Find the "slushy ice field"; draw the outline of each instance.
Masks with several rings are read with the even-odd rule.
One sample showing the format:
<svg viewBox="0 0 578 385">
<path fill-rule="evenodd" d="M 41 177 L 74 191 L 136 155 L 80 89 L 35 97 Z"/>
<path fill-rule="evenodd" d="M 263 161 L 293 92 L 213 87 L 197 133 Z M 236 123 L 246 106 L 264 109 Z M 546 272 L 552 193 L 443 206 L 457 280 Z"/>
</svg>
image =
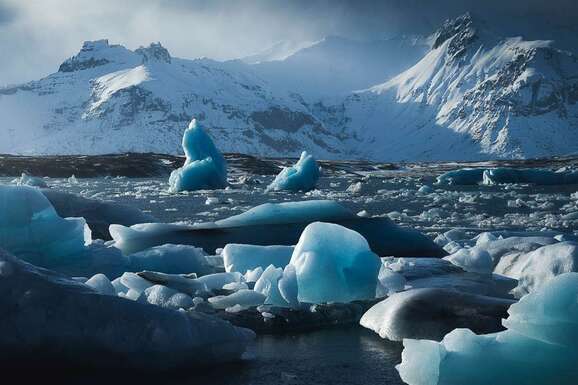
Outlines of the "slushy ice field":
<svg viewBox="0 0 578 385">
<path fill-rule="evenodd" d="M 417 229 L 433 237 L 450 229 L 461 228 L 474 234 L 486 231 L 507 230 L 531 231 L 550 230 L 573 233 L 578 229 L 578 220 L 569 215 L 577 210 L 577 184 L 539 186 L 533 184 L 463 185 L 435 184 L 437 176 L 446 170 L 473 166 L 470 164 L 409 165 L 393 170 L 382 170 L 365 167 L 357 171 L 354 164 L 338 167 L 326 170 L 320 179 L 315 190 L 306 193 L 278 192 L 265 192 L 267 186 L 273 179 L 275 175 L 261 175 L 259 166 L 254 170 L 230 170 L 230 187 L 226 189 L 168 193 L 167 177 L 145 178 L 111 177 L 77 178 L 71 182 L 68 178 L 49 178 L 45 180 L 50 187 L 90 198 L 113 201 L 137 207 L 162 222 L 179 222 L 190 223 L 216 220 L 241 213 L 252 207 L 268 202 L 328 199 L 337 201 L 356 212 L 366 211 L 370 216 L 387 216 L 400 225 Z M 0 183 L 11 183 L 13 177 L 0 178 Z M 501 166 L 501 162 L 491 162 L 491 167 Z M 485 163 L 479 163 L 474 166 L 484 167 Z"/>
</svg>

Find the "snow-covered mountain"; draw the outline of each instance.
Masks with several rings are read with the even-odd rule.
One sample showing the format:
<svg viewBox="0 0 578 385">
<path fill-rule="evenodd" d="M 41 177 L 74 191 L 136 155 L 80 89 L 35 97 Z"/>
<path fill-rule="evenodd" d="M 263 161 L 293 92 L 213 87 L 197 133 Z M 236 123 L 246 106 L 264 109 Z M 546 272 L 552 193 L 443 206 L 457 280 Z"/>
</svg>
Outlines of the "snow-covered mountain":
<svg viewBox="0 0 578 385">
<path fill-rule="evenodd" d="M 239 61 L 219 62 L 207 59 L 189 60 L 174 58 L 159 43 L 132 51 L 120 45 L 109 45 L 106 40 L 85 43 L 78 54 L 62 63 L 58 72 L 38 81 L 0 90 L 0 114 L 4 123 L 0 127 L 0 153 L 37 154 L 88 154 L 130 152 L 180 153 L 182 133 L 193 116 L 209 129 L 218 146 L 228 152 L 240 152 L 259 155 L 296 155 L 305 148 L 323 157 L 334 158 L 341 154 L 354 156 L 344 151 L 340 137 L 327 130 L 297 95 L 276 91 L 248 65 Z"/>
<path fill-rule="evenodd" d="M 387 82 L 350 95 L 345 102 L 332 107 L 340 112 L 339 127 L 363 139 L 358 151 L 365 149 L 368 158 L 405 160 L 416 159 L 420 160 L 541 157 L 578 152 L 578 58 L 570 53 L 556 49 L 552 41 L 526 41 L 520 37 L 506 38 L 497 37 L 480 22 L 475 21 L 467 14 L 447 22 L 430 38 L 431 50 L 415 65 Z"/>
<path fill-rule="evenodd" d="M 207 59 L 189 60 L 174 58 L 159 43 L 132 51 L 120 45 L 109 45 L 107 41 L 86 42 L 79 53 L 62 64 L 57 72 L 43 79 L 18 86 L 0 89 L 0 153 L 41 154 L 91 154 L 129 151 L 179 153 L 182 133 L 193 116 L 204 125 L 222 151 L 272 156 L 296 156 L 304 149 L 320 158 L 361 158 L 377 160 L 423 160 L 538 157 L 578 152 L 578 59 L 574 54 L 557 49 L 553 41 L 527 41 L 520 37 L 503 38 L 491 28 L 467 14 L 444 23 L 432 36 L 421 38 L 403 38 L 362 42 L 333 37 L 294 50 L 295 45 L 272 49 L 258 60 L 220 62 Z"/>
</svg>

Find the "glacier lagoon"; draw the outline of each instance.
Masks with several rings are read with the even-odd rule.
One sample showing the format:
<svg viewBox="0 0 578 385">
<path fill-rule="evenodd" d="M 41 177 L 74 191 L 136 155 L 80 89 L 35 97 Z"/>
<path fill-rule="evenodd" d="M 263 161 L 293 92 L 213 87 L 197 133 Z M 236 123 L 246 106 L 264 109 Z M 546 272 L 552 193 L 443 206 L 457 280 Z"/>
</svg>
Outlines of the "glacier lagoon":
<svg viewBox="0 0 578 385">
<path fill-rule="evenodd" d="M 534 277 L 547 277 L 544 272 L 515 266 L 511 261 L 515 256 L 508 254 L 504 259 L 499 250 L 504 247 L 497 238 L 532 237 L 532 244 L 543 242 L 544 247 L 556 241 L 542 240 L 558 237 L 558 241 L 574 241 L 578 223 L 577 186 L 572 184 L 540 186 L 523 184 L 467 185 L 435 185 L 437 176 L 448 169 L 469 166 L 458 164 L 408 164 L 399 166 L 337 162 L 321 164 L 324 170 L 316 189 L 307 193 L 273 192 L 266 191 L 280 165 L 292 161 L 253 159 L 246 162 L 232 163 L 229 172 L 229 188 L 170 194 L 165 176 L 138 178 L 106 176 L 87 178 L 43 178 L 50 189 L 49 198 L 59 192 L 71 193 L 87 199 L 96 199 L 140 209 L 145 217 L 135 218 L 135 222 L 150 221 L 188 225 L 219 220 L 243 213 L 259 204 L 331 199 L 361 218 L 372 216 L 385 216 L 398 225 L 418 230 L 445 248 L 450 257 L 435 264 L 422 265 L 393 260 L 387 262 L 388 270 L 404 276 L 400 289 L 398 282 L 382 292 L 392 294 L 407 285 L 416 288 L 436 287 L 441 281 L 432 271 L 445 271 L 441 276 L 456 274 L 456 263 L 476 275 L 486 267 L 479 259 L 490 258 L 499 265 L 504 273 L 514 269 L 523 285 L 516 288 L 515 292 L 524 293 L 531 289 Z M 217 370 L 206 369 L 191 377 L 177 378 L 174 382 L 209 381 L 216 383 L 297 383 L 301 381 L 326 383 L 380 383 L 395 384 L 402 383 L 395 369 L 401 358 L 401 344 L 384 341 L 377 334 L 349 325 L 341 328 L 287 332 L 277 335 L 259 335 L 255 343 L 249 346 L 240 363 L 227 365 L 231 378 L 223 378 Z M 478 276 L 464 276 L 464 280 L 451 282 L 461 290 L 496 297 L 504 293 L 502 289 L 491 292 L 480 292 L 489 286 Z M 174 296 L 176 291 L 160 290 L 157 283 L 171 278 L 155 276 L 156 286 L 149 282 L 144 289 L 147 301 L 161 303 L 166 295 Z M 482 258 L 472 252 L 465 257 L 458 252 L 465 246 L 472 248 L 489 242 L 493 245 Z M 254 281 L 246 278 L 242 281 L 222 281 L 217 286 L 240 289 Z M 0 184 L 16 185 L 20 181 L 12 177 L 2 177 Z M 539 166 L 558 169 L 560 164 L 554 159 Z M 380 274 L 380 282 L 387 284 L 392 281 L 391 273 Z M 57 210 L 63 210 L 63 198 L 52 200 Z M 313 363 L 316 359 L 323 363 L 324 369 L 320 371 Z M 508 290 L 513 289 L 512 282 L 501 282 Z M 474 298 L 470 307 L 479 309 Z M 174 290 L 176 281 L 166 285 Z M 569 159 L 564 162 L 571 166 L 575 160 Z M 353 362 L 351 352 L 357 352 Z"/>
</svg>

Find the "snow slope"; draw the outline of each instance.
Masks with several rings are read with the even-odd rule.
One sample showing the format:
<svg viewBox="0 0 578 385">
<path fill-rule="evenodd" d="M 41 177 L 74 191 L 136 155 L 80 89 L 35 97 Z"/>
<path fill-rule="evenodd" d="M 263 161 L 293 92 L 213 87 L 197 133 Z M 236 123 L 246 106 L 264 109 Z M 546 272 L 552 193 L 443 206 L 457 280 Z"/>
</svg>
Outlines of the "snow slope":
<svg viewBox="0 0 578 385">
<path fill-rule="evenodd" d="M 578 151 L 578 58 L 570 53 L 556 49 L 551 41 L 526 41 L 519 37 L 500 39 L 467 14 L 446 22 L 431 38 L 432 48 L 417 64 L 387 82 L 349 96 L 341 106 L 344 119 L 343 129 L 365 136 L 362 148 L 367 148 L 367 158 L 436 160 L 441 159 L 519 158 L 538 157 L 572 153 Z"/>
<path fill-rule="evenodd" d="M 107 40 L 85 42 L 79 54 L 65 61 L 57 72 L 43 79 L 15 87 L 0 89 L 0 115 L 5 123 L 0 128 L 0 153 L 37 154 L 92 154 L 126 152 L 146 152 L 179 153 L 182 134 L 193 115 L 210 130 L 217 146 L 229 152 L 240 152 L 260 155 L 273 154 L 297 155 L 305 148 L 324 157 L 333 157 L 342 150 L 342 142 L 316 119 L 298 97 L 274 90 L 246 64 L 239 61 L 219 62 L 207 59 L 188 60 L 173 58 L 159 43 L 131 51 L 119 45 L 109 45 Z"/>
</svg>

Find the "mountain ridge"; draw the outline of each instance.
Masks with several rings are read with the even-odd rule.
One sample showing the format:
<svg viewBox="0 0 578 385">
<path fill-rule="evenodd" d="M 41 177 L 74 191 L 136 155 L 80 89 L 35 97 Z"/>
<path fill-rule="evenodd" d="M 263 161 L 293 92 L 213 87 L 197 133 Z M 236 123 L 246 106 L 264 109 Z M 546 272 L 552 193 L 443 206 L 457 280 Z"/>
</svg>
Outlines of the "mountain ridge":
<svg viewBox="0 0 578 385">
<path fill-rule="evenodd" d="M 472 160 L 494 158 L 526 158 L 577 153 L 578 146 L 578 61 L 575 55 L 555 48 L 555 42 L 496 36 L 483 22 L 465 14 L 448 20 L 428 37 L 407 37 L 370 42 L 358 42 L 344 38 L 328 38 L 302 48 L 282 59 L 250 64 L 237 60 L 221 62 L 204 58 L 191 60 L 175 58 L 159 43 L 131 50 L 104 40 L 85 42 L 78 53 L 61 64 L 57 72 L 37 81 L 0 89 L 0 114 L 5 118 L 0 133 L 6 140 L 0 141 L 0 152 L 23 154 L 94 154 L 128 152 L 180 153 L 180 138 L 189 120 L 194 116 L 204 125 L 222 150 L 264 156 L 294 156 L 305 150 L 325 159 L 420 160 Z M 344 78 L 355 71 L 364 73 Z"/>
</svg>

